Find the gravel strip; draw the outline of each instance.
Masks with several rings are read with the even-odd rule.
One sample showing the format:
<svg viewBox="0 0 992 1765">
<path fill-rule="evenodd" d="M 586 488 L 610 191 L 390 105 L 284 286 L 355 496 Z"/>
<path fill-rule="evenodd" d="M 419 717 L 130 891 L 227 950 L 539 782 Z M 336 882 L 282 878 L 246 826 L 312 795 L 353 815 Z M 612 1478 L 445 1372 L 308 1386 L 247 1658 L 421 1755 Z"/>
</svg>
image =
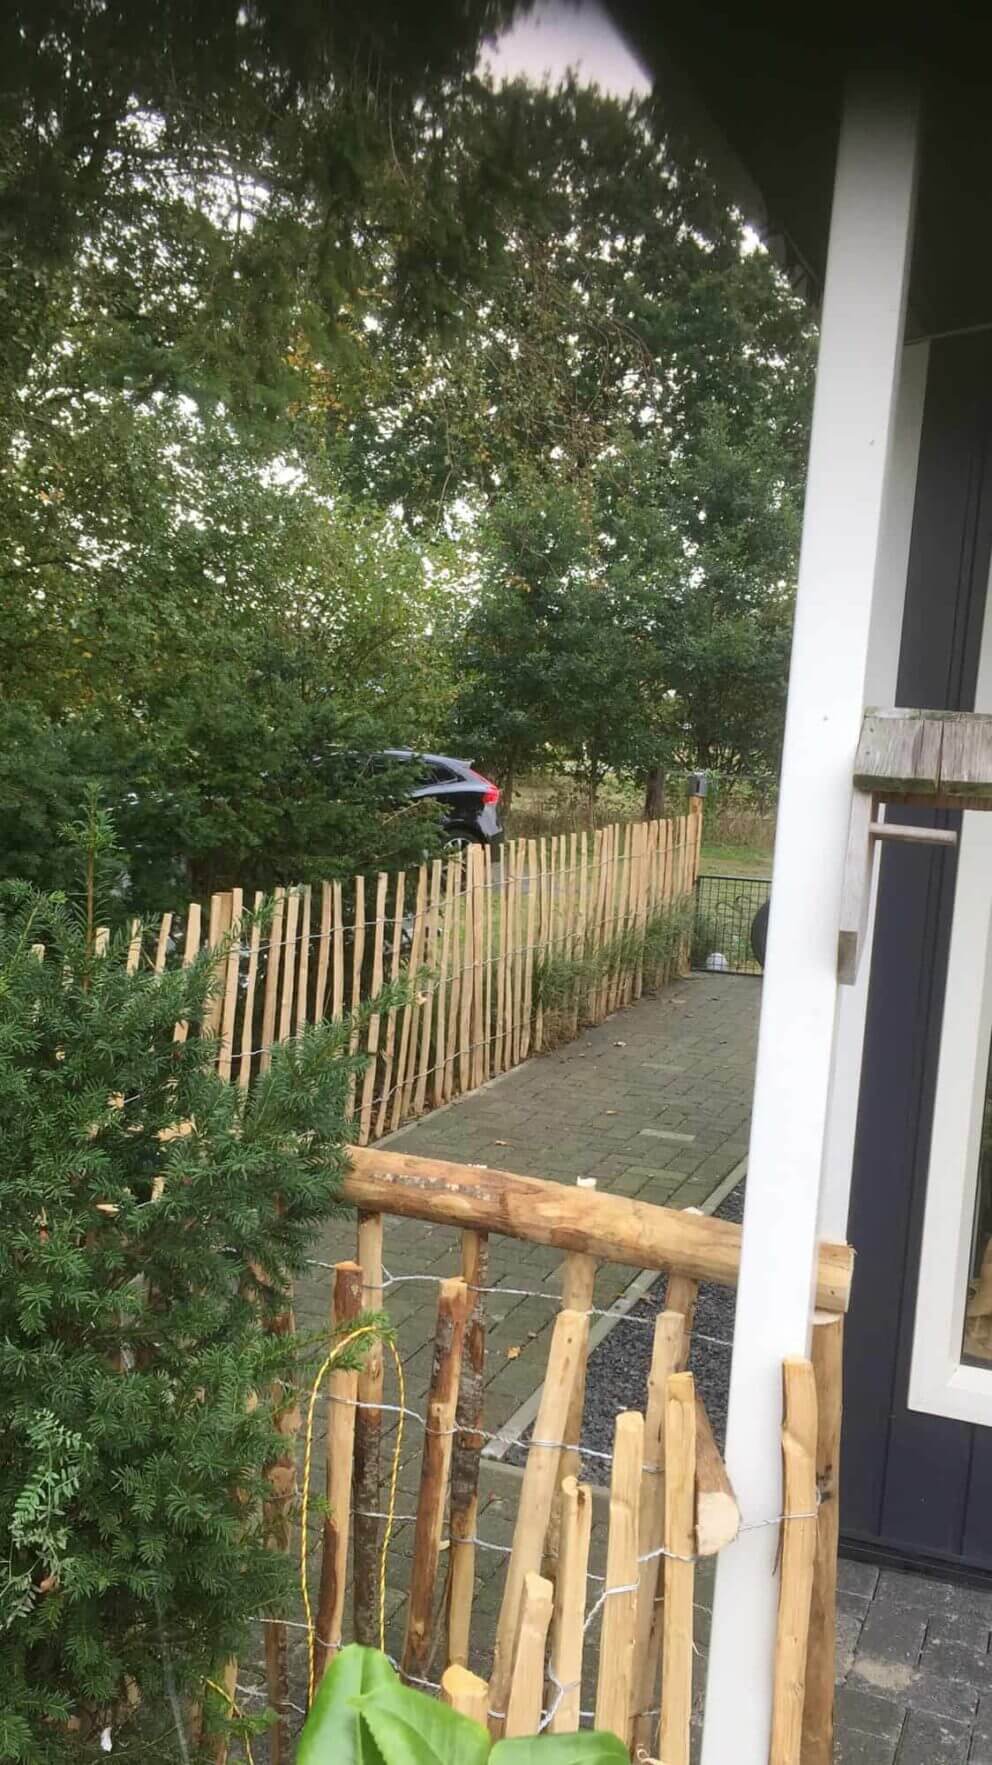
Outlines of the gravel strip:
<svg viewBox="0 0 992 1765">
<path fill-rule="evenodd" d="M 628 1315 L 640 1323 L 618 1322 L 591 1356 L 588 1369 L 582 1444 L 596 1451 L 611 1451 L 616 1414 L 626 1409 L 644 1409 L 653 1333 L 650 1326 L 664 1306 L 668 1278 L 662 1276 Z M 722 1447 L 726 1425 L 731 1340 L 734 1326 L 736 1290 L 705 1282 L 700 1285 L 689 1365 L 718 1441 Z M 715 1217 L 737 1221 L 743 1218 L 745 1183 L 743 1179 L 718 1208 Z"/>
<path fill-rule="evenodd" d="M 611 1452 L 616 1414 L 629 1409 L 644 1410 L 655 1316 L 664 1308 L 667 1278 L 662 1276 L 628 1314 L 629 1321 L 620 1319 L 590 1356 L 581 1444 L 595 1453 Z M 700 1284 L 689 1367 L 692 1372 L 718 1442 L 722 1448 L 725 1436 L 732 1335 L 737 1291 L 711 1283 Z M 743 1214 L 746 1178 L 742 1180 L 716 1211 L 717 1218 L 741 1221 Z M 584 1466 L 585 1475 L 593 1482 L 608 1482 L 608 1470 L 601 1460 L 589 1459 Z M 529 1428 L 519 1444 L 508 1451 L 505 1462 L 520 1466 L 526 1462 L 526 1446 L 532 1432 Z"/>
</svg>

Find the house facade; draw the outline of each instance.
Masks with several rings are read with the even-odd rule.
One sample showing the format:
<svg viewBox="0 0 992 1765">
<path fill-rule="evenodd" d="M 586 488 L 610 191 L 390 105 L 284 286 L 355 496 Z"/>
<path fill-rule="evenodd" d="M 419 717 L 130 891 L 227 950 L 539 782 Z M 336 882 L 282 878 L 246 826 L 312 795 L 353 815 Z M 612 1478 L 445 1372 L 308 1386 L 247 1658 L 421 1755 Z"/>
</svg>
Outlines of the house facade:
<svg viewBox="0 0 992 1765">
<path fill-rule="evenodd" d="M 782 1497 L 778 1431 L 781 1357 L 809 1352 L 814 1257 L 819 1240 L 849 1238 L 858 1256 L 846 1338 L 841 1530 L 850 1552 L 980 1576 L 992 1570 L 992 1120 L 987 1100 L 992 1026 L 992 813 L 949 806 L 931 783 L 929 803 L 855 789 L 855 769 L 866 708 L 992 713 L 992 345 L 992 134 L 987 30 L 973 11 L 952 5 L 921 27 L 871 7 L 810 21 L 616 2 L 612 11 L 655 73 L 659 99 L 819 309 L 820 339 L 761 1018 L 727 1445 L 727 1463 L 744 1512 L 778 1514 Z M 703 1765 L 763 1765 L 767 1758 L 777 1530 L 746 1532 L 718 1564 Z M 838 961 L 858 891 L 857 962 Z M 983 773 L 969 803 L 988 795 Z"/>
</svg>

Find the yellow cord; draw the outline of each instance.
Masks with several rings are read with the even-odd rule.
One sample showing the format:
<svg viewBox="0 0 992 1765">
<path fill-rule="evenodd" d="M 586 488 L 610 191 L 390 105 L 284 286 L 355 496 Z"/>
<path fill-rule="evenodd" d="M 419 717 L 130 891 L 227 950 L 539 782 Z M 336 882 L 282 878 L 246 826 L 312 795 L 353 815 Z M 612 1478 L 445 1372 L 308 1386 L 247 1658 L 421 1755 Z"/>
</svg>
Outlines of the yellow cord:
<svg viewBox="0 0 992 1765">
<path fill-rule="evenodd" d="M 387 1516 L 380 1555 L 379 1604 L 379 1638 L 381 1651 L 385 1654 L 385 1638 L 386 1622 L 385 1618 L 387 1555 L 394 1525 L 396 1498 L 405 1420 L 405 1380 L 402 1362 L 394 1341 L 387 1339 L 393 1357 L 398 1389 L 398 1408 L 396 1440 L 393 1455 L 387 1507 Z"/>
<path fill-rule="evenodd" d="M 238 1709 L 233 1691 L 229 1692 L 219 1684 L 210 1679 L 205 1679 L 205 1685 L 219 1695 L 229 1705 L 229 1715 L 233 1715 L 241 1719 L 243 1713 Z M 249 1739 L 246 1734 L 243 1738 L 247 1765 L 254 1765 L 254 1759 Z"/>
<path fill-rule="evenodd" d="M 308 1661 L 308 1707 L 314 1702 L 316 1676 L 314 1623 L 308 1584 L 308 1535 L 307 1524 L 310 1501 L 314 1424 L 317 1399 L 325 1376 L 346 1347 L 362 1337 L 378 1334 L 375 1325 L 366 1325 L 350 1333 L 334 1346 L 319 1369 L 312 1387 L 308 1404 L 303 1471 L 302 1509 L 300 1524 L 300 1580 L 306 1626 Z M 405 1383 L 402 1364 L 394 1342 L 386 1338 L 395 1364 L 399 1396 L 398 1423 L 390 1481 L 386 1523 L 380 1557 L 379 1596 L 379 1621 L 380 1647 L 385 1650 L 385 1611 L 387 1554 L 393 1529 L 404 1425 Z"/>
</svg>

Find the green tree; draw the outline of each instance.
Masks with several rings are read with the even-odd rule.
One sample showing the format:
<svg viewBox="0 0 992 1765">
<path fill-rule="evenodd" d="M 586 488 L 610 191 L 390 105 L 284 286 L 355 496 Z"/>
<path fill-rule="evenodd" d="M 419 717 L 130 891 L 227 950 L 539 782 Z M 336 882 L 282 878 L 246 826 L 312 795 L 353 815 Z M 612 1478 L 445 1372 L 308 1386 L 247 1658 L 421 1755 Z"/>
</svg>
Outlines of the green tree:
<svg viewBox="0 0 992 1765">
<path fill-rule="evenodd" d="M 524 768 L 556 756 L 586 787 L 590 819 L 594 817 L 598 791 L 606 772 L 629 770 L 642 762 L 647 732 L 659 723 L 658 696 L 663 693 L 643 599 L 614 578 L 596 513 L 579 485 L 536 479 L 509 491 L 493 509 L 483 529 L 481 559 L 482 586 L 460 650 L 466 672 L 455 715 L 459 738 L 481 752 L 497 771 L 511 802 L 514 780 Z"/>
<path fill-rule="evenodd" d="M 409 860 L 431 844 L 430 817 L 402 807 L 398 781 L 353 760 L 388 745 L 427 745 L 443 722 L 451 689 L 445 633 L 455 606 L 449 546 L 424 547 L 391 516 L 354 507 L 324 464 L 269 450 L 222 415 L 202 415 L 182 400 L 136 401 L 128 394 L 86 395 L 61 378 L 55 363 L 48 382 L 65 390 L 69 421 L 25 436 L 4 486 L 14 544 L 3 603 L 12 611 L 0 639 L 0 724 L 6 736 L 0 766 L 5 873 L 52 879 L 59 860 L 57 825 L 78 811 L 86 779 L 96 779 L 115 804 L 138 908 L 176 904 L 176 889 L 207 890 L 220 880 L 259 885 Z"/>
<path fill-rule="evenodd" d="M 141 390 L 190 391 L 262 416 L 282 408 L 299 382 L 289 346 L 294 338 L 346 359 L 366 286 L 387 277 L 430 311 L 433 276 L 418 273 L 417 256 L 431 244 L 423 227 L 415 247 L 407 221 L 406 173 L 421 136 L 421 107 L 474 63 L 481 36 L 497 29 L 514 11 L 514 0 L 413 0 L 399 10 L 388 0 L 314 7 L 297 0 L 253 0 L 234 8 L 224 0 L 160 0 L 151 8 L 141 0 L 11 0 L 0 17 L 0 364 L 0 408 L 6 421 L 34 363 L 63 342 L 67 325 L 102 355 L 107 377 Z M 485 260 L 487 241 L 477 228 L 463 233 L 462 251 L 475 265 Z"/>
<path fill-rule="evenodd" d="M 415 529 L 442 521 L 480 553 L 481 601 L 469 620 L 468 668 L 456 721 L 511 774 L 553 748 L 594 784 L 603 763 L 650 780 L 655 808 L 668 765 L 765 770 L 777 762 L 805 451 L 813 336 L 802 306 L 717 192 L 706 168 L 675 152 L 654 103 L 620 103 L 571 82 L 552 92 L 517 84 L 495 91 L 476 81 L 463 86 L 424 147 L 412 200 L 431 210 L 447 180 L 462 187 L 465 163 L 501 167 L 490 194 L 501 220 L 504 248 L 478 286 L 459 284 L 456 303 L 463 322 L 440 349 L 430 348 L 385 297 L 367 346 L 365 371 L 321 421 L 344 471 L 405 511 Z M 554 617 L 533 589 L 533 558 L 514 571 L 491 565 L 491 529 L 503 532 L 505 506 L 516 498 L 535 534 L 564 493 L 573 495 L 584 525 L 583 561 L 567 592 L 561 575 Z M 582 597 L 578 582 L 596 583 L 599 598 Z"/>
</svg>

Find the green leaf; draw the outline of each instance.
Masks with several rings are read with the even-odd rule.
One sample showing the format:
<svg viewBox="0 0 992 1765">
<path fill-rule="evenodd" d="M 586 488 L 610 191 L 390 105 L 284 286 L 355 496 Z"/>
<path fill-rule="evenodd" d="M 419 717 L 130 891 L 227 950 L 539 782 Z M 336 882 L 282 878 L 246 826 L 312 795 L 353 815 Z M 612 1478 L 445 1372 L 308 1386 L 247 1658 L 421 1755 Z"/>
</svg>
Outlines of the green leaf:
<svg viewBox="0 0 992 1765">
<path fill-rule="evenodd" d="M 573 1734 L 545 1735 L 500 1741 L 491 1751 L 489 1765 L 629 1765 L 629 1753 L 617 1736 L 609 1733 L 584 1731 Z"/>
<path fill-rule="evenodd" d="M 386 1659 L 377 1651 L 351 1644 L 339 1653 L 324 1677 L 299 1743 L 296 1765 L 483 1765 L 490 1753 L 491 1741 L 485 1729 L 425 1694 L 401 1685 Z"/>
<path fill-rule="evenodd" d="M 483 1765 L 490 1756 L 491 1742 L 488 1732 L 478 1724 L 424 1693 L 397 1685 L 370 1698 L 362 1711 L 362 1718 L 387 1765 Z"/>
<path fill-rule="evenodd" d="M 362 1700 L 386 1688 L 399 1687 L 396 1675 L 386 1658 L 378 1651 L 353 1644 L 341 1649 L 326 1671 L 301 1735 L 295 1765 L 383 1765 L 382 1758 L 362 1720 Z"/>
</svg>

